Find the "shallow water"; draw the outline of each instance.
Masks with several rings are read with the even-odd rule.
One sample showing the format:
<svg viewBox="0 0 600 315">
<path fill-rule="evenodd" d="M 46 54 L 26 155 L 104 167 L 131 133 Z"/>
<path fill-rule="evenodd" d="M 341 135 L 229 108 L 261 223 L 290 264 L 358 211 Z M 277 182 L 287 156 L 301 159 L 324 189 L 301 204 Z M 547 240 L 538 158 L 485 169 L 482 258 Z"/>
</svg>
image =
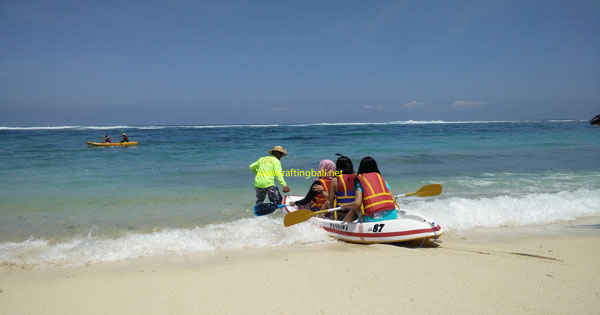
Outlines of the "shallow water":
<svg viewBox="0 0 600 315">
<path fill-rule="evenodd" d="M 282 213 L 255 219 L 251 209 L 254 200 L 253 175 L 247 167 L 275 145 L 283 145 L 290 154 L 281 160 L 284 169 L 308 170 L 316 168 L 321 159 L 336 159 L 335 152 L 352 157 L 357 170 L 361 158 L 368 155 L 376 159 L 382 173 L 396 194 L 411 192 L 426 184 L 439 182 L 445 188 L 441 196 L 430 198 L 406 198 L 401 205 L 433 218 L 447 230 L 464 230 L 476 227 L 512 226 L 547 223 L 600 214 L 600 148 L 597 144 L 600 137 L 600 129 L 582 121 L 433 122 L 397 122 L 370 124 L 333 124 L 198 126 L 30 127 L 26 128 L 0 127 L 0 262 L 75 264 L 150 255 L 186 254 L 225 248 L 241 248 L 251 246 L 279 246 L 304 242 L 330 241 L 322 232 L 308 224 L 286 229 L 281 224 Z M 131 147 L 88 147 L 85 141 L 99 141 L 102 135 L 109 134 L 115 141 L 122 130 L 126 131 L 130 139 L 141 143 Z M 286 178 L 293 194 L 305 195 L 312 179 Z"/>
</svg>

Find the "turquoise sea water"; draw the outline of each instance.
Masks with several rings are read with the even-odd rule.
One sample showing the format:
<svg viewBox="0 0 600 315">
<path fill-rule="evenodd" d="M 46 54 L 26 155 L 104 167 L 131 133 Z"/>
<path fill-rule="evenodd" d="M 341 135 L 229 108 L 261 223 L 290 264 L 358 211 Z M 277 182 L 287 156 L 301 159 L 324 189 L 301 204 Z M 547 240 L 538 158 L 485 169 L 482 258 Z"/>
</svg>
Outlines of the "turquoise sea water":
<svg viewBox="0 0 600 315">
<path fill-rule="evenodd" d="M 445 188 L 441 196 L 430 198 L 410 198 L 402 201 L 401 205 L 433 218 L 447 230 L 464 230 L 479 226 L 488 227 L 539 224 L 590 216 L 600 215 L 600 128 L 591 126 L 585 121 L 429 122 L 389 122 L 388 123 L 202 126 L 130 126 L 0 127 L 0 263 L 27 263 L 45 265 L 73 265 L 153 255 L 182 255 L 248 247 L 285 246 L 299 243 L 331 241 L 311 223 L 284 228 L 280 211 L 265 217 L 254 218 L 252 210 L 254 200 L 253 175 L 247 167 L 276 144 L 288 149 L 288 156 L 282 159 L 283 170 L 315 170 L 321 159 L 336 159 L 335 152 L 352 157 L 356 170 L 361 158 L 368 155 L 374 157 L 395 194 L 411 192 L 426 184 L 439 182 Z M 88 147 L 85 141 L 100 141 L 101 135 L 110 134 L 114 142 L 123 129 L 132 141 L 140 141 L 139 145 L 131 147 Z M 286 178 L 293 194 L 304 195 L 312 179 Z"/>
</svg>

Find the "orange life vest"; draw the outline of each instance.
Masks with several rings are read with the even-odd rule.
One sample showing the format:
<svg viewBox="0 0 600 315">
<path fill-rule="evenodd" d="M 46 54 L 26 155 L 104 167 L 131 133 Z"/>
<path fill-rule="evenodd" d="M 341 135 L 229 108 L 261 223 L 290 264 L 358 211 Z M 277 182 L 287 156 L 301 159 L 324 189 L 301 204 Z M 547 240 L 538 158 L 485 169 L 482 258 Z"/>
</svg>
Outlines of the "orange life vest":
<svg viewBox="0 0 600 315">
<path fill-rule="evenodd" d="M 327 200 L 327 198 L 325 198 L 323 194 L 319 193 L 313 199 L 311 203 L 311 208 L 317 208 L 320 210 L 323 205 Z M 331 185 L 332 180 L 330 179 L 319 179 L 320 184 L 325 192 L 329 193 Z"/>
<path fill-rule="evenodd" d="M 370 215 L 376 212 L 395 209 L 395 202 L 384 180 L 379 173 L 375 172 L 370 173 L 364 173 L 357 176 L 357 178 L 360 182 L 363 188 L 362 205 L 363 210 L 366 215 Z"/>
<path fill-rule="evenodd" d="M 356 174 L 352 173 L 353 174 L 343 174 L 337 177 L 337 183 L 338 185 L 336 193 L 336 207 L 342 206 L 349 203 L 353 202 L 355 198 L 354 185 Z"/>
</svg>

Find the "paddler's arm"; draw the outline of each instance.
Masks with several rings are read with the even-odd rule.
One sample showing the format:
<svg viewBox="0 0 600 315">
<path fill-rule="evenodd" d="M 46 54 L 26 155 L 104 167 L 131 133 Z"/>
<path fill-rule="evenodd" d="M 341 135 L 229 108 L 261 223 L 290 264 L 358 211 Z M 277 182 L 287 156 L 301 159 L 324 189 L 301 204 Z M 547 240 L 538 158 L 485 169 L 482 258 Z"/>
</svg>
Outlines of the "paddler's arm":
<svg viewBox="0 0 600 315">
<path fill-rule="evenodd" d="M 330 189 L 329 191 L 331 192 L 327 198 L 327 200 L 323 206 L 323 209 L 327 209 L 333 207 L 334 203 L 335 193 L 337 190 L 337 179 L 335 178 L 332 179 Z"/>
<path fill-rule="evenodd" d="M 257 159 L 257 161 L 249 165 L 250 170 L 256 174 L 257 172 L 257 170 L 259 166 L 259 162 Z"/>
<path fill-rule="evenodd" d="M 362 204 L 362 191 L 360 190 L 355 190 L 355 198 L 353 202 L 346 204 L 343 207 L 343 209 L 359 209 L 359 212 Z"/>
<path fill-rule="evenodd" d="M 279 183 L 283 188 L 283 192 L 285 193 L 290 192 L 290 190 L 285 181 L 283 174 L 283 172 L 280 161 L 276 159 L 276 163 L 274 163 L 274 172 L 277 179 Z"/>
<path fill-rule="evenodd" d="M 324 188 L 317 180 L 313 185 L 311 189 L 316 192 L 319 193 L 321 193 L 327 200 L 329 196 L 329 195 L 324 189 Z"/>
<path fill-rule="evenodd" d="M 313 188 L 316 186 L 321 187 L 323 186 L 318 185 L 319 181 L 315 181 L 311 186 L 311 187 L 308 192 L 304 198 L 295 202 L 290 202 L 290 205 L 294 206 L 294 205 L 298 206 L 302 206 L 307 204 L 311 202 L 313 199 L 318 193 L 319 192 Z"/>
<path fill-rule="evenodd" d="M 351 203 L 344 205 L 343 209 L 350 208 L 350 210 L 346 215 L 343 220 L 343 221 L 347 222 L 351 222 L 357 219 L 358 218 L 360 213 L 361 213 L 362 197 L 362 191 L 360 190 L 355 190 L 355 200 Z"/>
<path fill-rule="evenodd" d="M 389 191 L 394 203 L 396 207 L 396 209 L 400 209 L 400 207 L 397 201 L 396 194 L 395 196 L 391 190 L 390 186 L 388 182 L 384 180 L 387 187 Z"/>
</svg>

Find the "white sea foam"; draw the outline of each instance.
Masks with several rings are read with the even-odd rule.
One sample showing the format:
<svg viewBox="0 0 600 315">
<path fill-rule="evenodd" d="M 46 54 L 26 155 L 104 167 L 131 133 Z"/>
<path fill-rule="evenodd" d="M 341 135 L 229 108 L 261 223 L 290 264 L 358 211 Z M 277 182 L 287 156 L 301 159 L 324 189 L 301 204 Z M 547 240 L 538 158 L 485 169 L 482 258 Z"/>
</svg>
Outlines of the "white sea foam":
<svg viewBox="0 0 600 315">
<path fill-rule="evenodd" d="M 118 126 L 43 126 L 21 127 L 12 127 L 0 126 L 0 130 L 100 130 L 123 129 L 152 129 L 165 128 L 163 127 L 141 126 L 116 125 Z"/>
<path fill-rule="evenodd" d="M 419 121 L 409 120 L 407 121 L 394 121 L 389 123 L 392 124 L 404 124 L 408 125 L 415 124 L 473 124 L 494 123 L 518 123 L 521 121 L 444 121 L 440 120 L 426 121 Z"/>
<path fill-rule="evenodd" d="M 0 263 L 28 264 L 42 266 L 73 266 L 129 259 L 146 256 L 177 256 L 198 254 L 220 250 L 232 250 L 246 248 L 251 248 L 285 246 L 294 244 L 332 241 L 321 228 L 313 224 L 300 224 L 287 228 L 283 226 L 281 217 L 264 216 L 255 218 L 243 219 L 223 224 L 213 224 L 203 227 L 197 227 L 193 229 L 179 229 L 159 231 L 148 234 L 131 234 L 116 238 L 103 238 L 91 233 L 85 236 L 55 243 L 40 239 L 32 239 L 21 242 L 6 243 L 0 244 Z"/>
<path fill-rule="evenodd" d="M 267 127 L 277 127 L 281 125 L 277 124 L 273 124 L 255 125 L 245 125 L 241 124 L 237 125 L 233 124 L 235 125 L 206 125 L 186 126 L 178 126 L 176 127 L 185 128 L 201 129 L 212 128 L 239 128 L 248 127 L 252 128 L 252 127 L 256 128 Z"/>
<path fill-rule="evenodd" d="M 477 199 L 461 197 L 422 199 L 406 203 L 406 208 L 423 214 L 431 218 L 448 230 L 466 230 L 479 227 L 522 226 L 544 224 L 566 220 L 572 220 L 580 217 L 593 216 L 600 216 L 600 190 L 579 189 L 575 191 L 564 191 L 556 193 L 532 193 L 516 196 L 507 196 L 486 197 Z"/>
<path fill-rule="evenodd" d="M 172 128 L 211 129 L 209 128 L 254 128 L 277 127 L 295 127 L 318 126 L 350 126 L 373 125 L 415 125 L 438 124 L 475 124 L 498 123 L 524 123 L 539 122 L 558 123 L 581 122 L 586 120 L 566 120 L 523 120 L 525 121 L 513 120 L 485 121 L 448 121 L 438 120 L 422 121 L 416 120 L 381 122 L 327 122 L 299 124 L 228 124 L 220 125 L 182 125 L 154 126 L 150 125 L 146 126 L 132 126 L 128 125 L 108 126 L 43 126 L 21 127 L 0 126 L 0 130 L 65 130 L 69 129 L 76 130 L 100 130 L 123 129 L 135 129 L 148 130 Z"/>
<path fill-rule="evenodd" d="M 520 121 L 445 121 L 439 120 L 425 121 L 421 121 L 410 120 L 406 121 L 401 121 L 379 122 L 329 122 L 319 123 L 297 124 L 288 125 L 290 126 L 306 127 L 307 126 L 350 126 L 373 125 L 410 125 L 433 124 L 469 124 L 492 123 L 516 123 Z"/>
<path fill-rule="evenodd" d="M 73 129 L 78 128 L 75 126 L 44 126 L 36 127 L 38 126 L 28 127 L 14 127 L 0 126 L 0 130 L 56 130 Z"/>
<path fill-rule="evenodd" d="M 93 232 L 88 235 L 58 242 L 52 242 L 42 239 L 31 239 L 26 241 L 0 244 L 0 263 L 28 264 L 42 266 L 69 266 L 90 264 L 102 262 L 123 260 L 147 256 L 177 256 L 198 254 L 224 250 L 286 246 L 303 243 L 327 242 L 332 240 L 316 224 L 299 224 L 287 228 L 283 227 L 281 216 L 265 216 L 254 218 L 248 218 L 222 224 L 216 224 L 190 229 L 177 229 L 158 231 L 147 234 L 130 234 L 115 238 L 102 237 Z M 476 199 L 460 197 L 420 199 L 404 199 L 401 206 L 431 218 L 446 230 L 466 230 L 478 227 L 520 226 L 544 224 L 590 216 L 600 216 L 600 190 L 581 189 L 574 191 L 564 191 L 557 193 L 533 193 L 516 196 L 500 196 Z"/>
</svg>

